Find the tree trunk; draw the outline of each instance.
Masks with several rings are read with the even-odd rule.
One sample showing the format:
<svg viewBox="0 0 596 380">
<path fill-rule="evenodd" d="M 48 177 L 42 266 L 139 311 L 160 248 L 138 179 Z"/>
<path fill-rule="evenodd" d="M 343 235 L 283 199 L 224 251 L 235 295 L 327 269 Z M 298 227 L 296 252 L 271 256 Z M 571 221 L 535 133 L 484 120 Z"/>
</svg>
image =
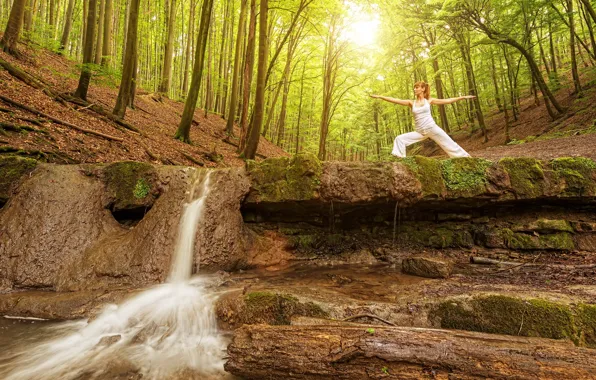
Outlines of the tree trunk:
<svg viewBox="0 0 596 380">
<path fill-rule="evenodd" d="M 581 0 L 581 1 L 584 6 L 586 10 L 590 15 L 594 23 L 596 23 L 596 12 L 590 2 L 590 0 Z"/>
<path fill-rule="evenodd" d="M 192 38 L 194 35 L 194 27 L 195 9 L 196 5 L 193 0 L 190 5 L 190 13 L 188 29 L 187 38 L 185 57 L 185 61 L 183 77 L 182 92 L 186 94 L 188 90 L 188 78 L 190 61 L 191 57 L 192 43 Z"/>
<path fill-rule="evenodd" d="M 244 75 L 242 108 L 240 128 L 241 126 L 241 135 L 239 147 L 239 153 L 243 151 L 246 145 L 248 132 L 248 116 L 250 97 L 250 90 L 252 82 L 254 62 L 255 43 L 256 25 L 256 0 L 251 0 L 250 7 L 250 14 L 245 63 L 244 68 Z"/>
<path fill-rule="evenodd" d="M 176 12 L 176 0 L 170 0 L 169 11 L 169 15 L 167 25 L 167 33 L 163 63 L 163 67 L 160 85 L 158 88 L 158 92 L 167 95 L 169 92 L 172 74 L 172 64 L 174 41 L 175 22 Z"/>
<path fill-rule="evenodd" d="M 214 112 L 219 113 L 220 111 L 220 107 L 222 103 L 223 88 L 224 66 L 225 57 L 225 53 L 226 43 L 228 39 L 227 35 L 228 31 L 230 0 L 227 0 L 226 3 L 223 17 L 222 30 L 222 36 L 218 64 L 216 93 L 215 95 Z"/>
<path fill-rule="evenodd" d="M 263 122 L 264 110 L 264 102 L 267 58 L 268 38 L 267 32 L 268 20 L 268 0 L 261 0 L 259 10 L 259 38 L 258 61 L 257 80 L 254 111 L 254 117 L 248 136 L 245 148 L 243 152 L 243 156 L 248 159 L 254 159 L 257 151 L 260 135 L 260 130 Z"/>
<path fill-rule="evenodd" d="M 578 96 L 581 95 L 581 86 L 577 64 L 576 58 L 575 43 L 575 24 L 573 10 L 573 0 L 567 0 L 567 10 L 569 19 L 568 23 L 570 31 L 570 50 L 572 74 L 575 92 Z"/>
<path fill-rule="evenodd" d="M 73 95 L 84 100 L 87 99 L 88 88 L 91 76 L 91 69 L 88 64 L 93 63 L 93 44 L 95 36 L 96 26 L 96 20 L 97 0 L 89 0 L 89 7 L 87 19 L 86 38 L 83 55 L 83 66 L 78 86 L 78 87 Z"/>
<path fill-rule="evenodd" d="M 186 143 L 190 143 L 190 129 L 194 114 L 198 98 L 201 82 L 204 64 L 204 60 L 211 19 L 213 4 L 213 0 L 204 0 L 203 4 L 195 53 L 193 72 L 189 93 L 186 99 L 183 113 L 180 124 L 174 137 Z"/>
<path fill-rule="evenodd" d="M 137 48 L 138 44 L 137 37 L 140 0 L 130 0 L 128 22 L 128 26 L 124 56 L 124 62 L 121 82 L 118 95 L 113 114 L 120 118 L 124 118 L 127 106 L 130 104 L 131 94 L 131 89 L 133 89 L 134 73 L 136 72 L 137 64 Z"/>
<path fill-rule="evenodd" d="M 323 77 L 323 105 L 320 124 L 320 131 L 318 156 L 319 160 L 324 161 L 326 157 L 326 142 L 329 126 L 329 120 L 331 112 L 332 97 L 336 79 L 338 66 L 338 53 L 335 46 L 336 40 L 336 16 L 331 16 L 333 17 L 330 23 L 325 49 Z"/>
<path fill-rule="evenodd" d="M 596 379 L 596 365 L 593 350 L 575 347 L 571 342 L 554 340 L 478 333 L 474 332 L 403 327 L 355 326 L 290 326 L 247 325 L 235 331 L 232 343 L 228 347 L 228 360 L 225 366 L 226 371 L 245 379 L 420 379 L 424 378 L 447 379 L 477 379 L 481 378 L 506 379 Z"/>
<path fill-rule="evenodd" d="M 499 112 L 503 112 L 503 107 L 500 95 L 499 87 L 497 78 L 495 62 L 494 54 L 492 50 L 491 51 L 491 74 L 495 90 L 495 98 L 496 102 Z"/>
<path fill-rule="evenodd" d="M 99 17 L 97 21 L 98 26 L 96 38 L 95 51 L 95 56 L 94 61 L 97 65 L 101 64 L 102 52 L 103 32 L 105 13 L 105 4 L 106 0 L 98 0 L 99 12 Z"/>
<path fill-rule="evenodd" d="M 3 51 L 12 55 L 18 55 L 17 45 L 18 43 L 22 27 L 27 0 L 14 0 L 4 34 L 0 42 L 0 46 L 3 50 Z"/>
<path fill-rule="evenodd" d="M 67 9 L 66 14 L 66 18 L 60 44 L 59 50 L 62 51 L 65 49 L 68 44 L 69 39 L 72 26 L 73 15 L 74 5 L 74 0 L 69 0 Z"/>
<path fill-rule="evenodd" d="M 246 26 L 246 17 L 248 0 L 241 0 L 241 9 L 235 48 L 234 67 L 232 77 L 232 89 L 226 125 L 226 133 L 231 136 L 234 134 L 234 124 L 238 102 L 239 86 L 240 78 L 239 74 L 240 72 L 241 58 L 242 44 L 244 40 L 244 34 Z"/>
<path fill-rule="evenodd" d="M 25 9 L 24 22 L 24 29 L 26 36 L 27 39 L 30 39 L 30 33 L 32 32 L 33 20 L 34 12 L 35 14 L 36 2 L 38 0 L 27 0 L 27 4 Z M 71 20 L 72 22 L 72 17 Z"/>
<path fill-rule="evenodd" d="M 113 0 L 104 0 L 105 2 L 104 27 L 103 25 L 103 41 L 102 52 L 101 65 L 105 67 L 109 67 L 111 63 L 112 49 L 112 34 L 113 4 Z"/>
<path fill-rule="evenodd" d="M 306 67 L 307 59 L 305 59 L 303 63 L 303 68 L 301 76 L 301 81 L 299 103 L 297 119 L 296 133 L 295 146 L 295 154 L 299 154 L 299 147 L 300 131 L 302 111 L 303 97 L 304 83 L 304 79 Z"/>
</svg>

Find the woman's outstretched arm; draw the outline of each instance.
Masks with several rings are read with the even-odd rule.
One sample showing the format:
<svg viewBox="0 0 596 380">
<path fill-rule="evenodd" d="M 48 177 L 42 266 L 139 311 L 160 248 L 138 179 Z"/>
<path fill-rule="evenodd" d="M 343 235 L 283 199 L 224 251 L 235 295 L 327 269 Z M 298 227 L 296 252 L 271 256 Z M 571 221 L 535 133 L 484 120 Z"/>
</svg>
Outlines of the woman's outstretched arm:
<svg viewBox="0 0 596 380">
<path fill-rule="evenodd" d="M 382 96 L 378 95 L 370 95 L 372 98 L 385 100 L 386 101 L 400 105 L 412 107 L 412 101 L 410 100 L 405 100 L 397 99 L 389 97 Z"/>
<path fill-rule="evenodd" d="M 431 98 L 429 102 L 430 104 L 441 105 L 450 104 L 455 102 L 458 101 L 466 99 L 472 99 L 476 97 L 472 95 L 464 95 L 466 96 L 455 97 L 457 98 L 439 99 Z"/>
</svg>

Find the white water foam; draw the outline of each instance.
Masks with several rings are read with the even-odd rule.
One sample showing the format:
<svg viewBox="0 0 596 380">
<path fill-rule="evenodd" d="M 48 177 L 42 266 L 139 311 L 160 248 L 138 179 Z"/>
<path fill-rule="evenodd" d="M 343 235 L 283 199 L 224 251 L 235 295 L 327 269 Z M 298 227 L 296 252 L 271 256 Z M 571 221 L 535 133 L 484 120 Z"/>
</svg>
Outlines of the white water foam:
<svg viewBox="0 0 596 380">
<path fill-rule="evenodd" d="M 225 341 L 218 332 L 214 309 L 215 293 L 209 290 L 210 281 L 207 277 L 190 279 L 194 252 L 194 239 L 209 190 L 209 172 L 203 176 L 201 172 L 190 192 L 189 203 L 185 204 L 179 230 L 177 245 L 168 283 L 156 286 L 141 293 L 120 305 L 111 305 L 92 322 L 70 322 L 57 328 L 69 331 L 68 335 L 37 346 L 18 355 L 11 365 L 14 369 L 7 375 L 6 380 L 43 379 L 109 379 L 123 374 L 142 375 L 142 379 L 193 378 L 209 379 L 225 377 L 222 357 L 225 351 Z"/>
</svg>

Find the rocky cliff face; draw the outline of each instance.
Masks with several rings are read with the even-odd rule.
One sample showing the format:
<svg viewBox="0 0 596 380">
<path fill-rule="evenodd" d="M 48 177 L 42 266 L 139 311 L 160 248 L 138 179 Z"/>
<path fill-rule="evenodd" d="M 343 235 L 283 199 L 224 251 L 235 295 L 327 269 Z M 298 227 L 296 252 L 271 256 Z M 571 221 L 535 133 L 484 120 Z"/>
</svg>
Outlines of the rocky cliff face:
<svg viewBox="0 0 596 380">
<path fill-rule="evenodd" d="M 135 286 L 163 281 L 167 275 L 175 243 L 182 206 L 186 200 L 192 168 L 170 167 L 154 167 L 147 164 L 125 162 L 102 166 L 61 166 L 40 164 L 26 178 L 15 179 L 10 187 L 9 200 L 0 211 L 0 284 L 4 290 L 16 288 L 39 288 L 65 291 L 98 289 L 123 286 Z M 195 252 L 195 266 L 200 265 L 207 270 L 232 269 L 243 265 L 246 238 L 240 210 L 240 203 L 248 190 L 248 181 L 240 168 L 214 171 L 210 198 L 197 237 Z"/>
</svg>

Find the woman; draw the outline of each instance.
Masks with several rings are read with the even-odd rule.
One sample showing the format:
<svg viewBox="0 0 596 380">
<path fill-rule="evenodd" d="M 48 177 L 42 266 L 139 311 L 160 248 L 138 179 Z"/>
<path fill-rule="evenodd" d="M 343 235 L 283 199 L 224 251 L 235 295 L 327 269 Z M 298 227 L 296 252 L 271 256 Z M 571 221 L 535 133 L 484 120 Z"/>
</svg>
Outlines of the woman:
<svg viewBox="0 0 596 380">
<path fill-rule="evenodd" d="M 415 132 L 411 132 L 399 135 L 395 139 L 392 154 L 399 157 L 406 157 L 406 147 L 414 143 L 430 138 L 434 141 L 451 157 L 470 157 L 470 155 L 454 141 L 437 125 L 432 117 L 430 106 L 432 104 L 440 105 L 449 104 L 465 99 L 472 99 L 476 96 L 469 95 L 446 99 L 438 99 L 430 98 L 430 86 L 423 81 L 414 83 L 414 91 L 416 98 L 414 101 L 397 99 L 378 95 L 369 95 L 373 98 L 376 98 L 400 105 L 411 107 L 415 121 Z"/>
</svg>

